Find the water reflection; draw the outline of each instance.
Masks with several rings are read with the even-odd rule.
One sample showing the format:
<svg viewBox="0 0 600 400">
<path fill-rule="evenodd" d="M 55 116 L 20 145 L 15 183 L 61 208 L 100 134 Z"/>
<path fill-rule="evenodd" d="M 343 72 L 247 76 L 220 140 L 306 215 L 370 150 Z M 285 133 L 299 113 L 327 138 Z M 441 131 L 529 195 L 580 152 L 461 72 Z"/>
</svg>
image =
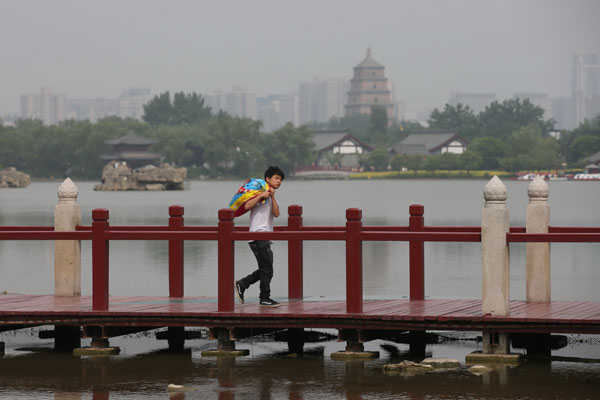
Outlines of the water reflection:
<svg viewBox="0 0 600 400">
<path fill-rule="evenodd" d="M 495 398 L 517 398 L 528 399 L 551 398 L 594 398 L 600 388 L 600 364 L 586 364 L 532 361 L 513 367 L 497 366 L 489 373 L 478 376 L 469 373 L 465 364 L 457 369 L 430 373 L 394 375 L 384 373 L 382 365 L 404 358 L 408 355 L 399 346 L 397 353 L 390 349 L 395 346 L 386 345 L 381 348 L 388 350 L 390 355 L 374 361 L 334 361 L 325 356 L 297 358 L 284 357 L 280 352 L 255 353 L 252 357 L 235 358 L 231 357 L 201 358 L 196 347 L 178 354 L 158 351 L 125 357 L 76 357 L 50 351 L 27 353 L 14 352 L 0 359 L 0 398 L 23 397 L 43 400 L 51 392 L 55 399 L 67 400 L 87 398 L 100 399 L 118 398 L 137 399 L 148 398 L 191 399 L 206 398 L 233 399 L 387 399 L 462 398 L 466 399 Z M 273 349 L 273 342 L 253 344 L 255 349 Z M 168 390 L 168 384 L 182 385 L 179 390 Z M 327 344 L 326 354 L 330 352 L 331 345 Z"/>
</svg>

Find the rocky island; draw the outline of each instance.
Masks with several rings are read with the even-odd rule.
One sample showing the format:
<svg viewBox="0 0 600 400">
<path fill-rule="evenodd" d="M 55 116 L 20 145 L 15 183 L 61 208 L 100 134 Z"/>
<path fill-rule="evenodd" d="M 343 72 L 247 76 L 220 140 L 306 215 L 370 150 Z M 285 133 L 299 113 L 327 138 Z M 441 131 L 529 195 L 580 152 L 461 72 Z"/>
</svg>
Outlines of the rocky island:
<svg viewBox="0 0 600 400">
<path fill-rule="evenodd" d="M 8 167 L 0 170 L 0 188 L 22 188 L 27 187 L 30 183 L 30 176 L 23 172 L 18 171 L 13 167 Z"/>
<path fill-rule="evenodd" d="M 102 183 L 95 186 L 93 190 L 106 191 L 117 191 L 136 190 L 140 191 L 149 190 L 184 190 L 184 182 L 187 175 L 187 168 L 176 168 L 167 163 L 163 163 L 158 167 L 151 165 L 135 169 L 130 168 L 125 161 L 111 161 L 103 168 L 102 179 Z"/>
</svg>

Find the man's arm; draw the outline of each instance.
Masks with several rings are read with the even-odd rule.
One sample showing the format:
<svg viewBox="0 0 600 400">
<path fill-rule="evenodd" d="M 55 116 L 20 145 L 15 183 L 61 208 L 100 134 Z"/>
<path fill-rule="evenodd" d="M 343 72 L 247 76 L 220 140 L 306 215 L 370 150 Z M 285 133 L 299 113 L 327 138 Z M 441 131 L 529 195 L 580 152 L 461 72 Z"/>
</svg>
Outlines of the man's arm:
<svg viewBox="0 0 600 400">
<path fill-rule="evenodd" d="M 263 199 L 265 199 L 272 196 L 270 191 L 265 191 L 244 203 L 244 209 L 249 210 L 256 206 Z"/>
<path fill-rule="evenodd" d="M 275 190 L 271 188 L 269 188 L 273 191 L 271 193 L 272 205 L 272 213 L 274 217 L 278 217 L 280 214 L 279 206 L 277 201 L 275 197 Z"/>
</svg>

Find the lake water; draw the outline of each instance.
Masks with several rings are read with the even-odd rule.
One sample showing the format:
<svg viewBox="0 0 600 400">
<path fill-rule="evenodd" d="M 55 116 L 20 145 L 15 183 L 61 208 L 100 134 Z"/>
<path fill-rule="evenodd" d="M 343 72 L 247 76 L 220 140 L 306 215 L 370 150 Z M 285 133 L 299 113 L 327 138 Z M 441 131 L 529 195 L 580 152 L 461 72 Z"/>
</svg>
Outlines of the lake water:
<svg viewBox="0 0 600 400">
<path fill-rule="evenodd" d="M 501 369 L 483 377 L 471 375 L 463 367 L 451 372 L 412 376 L 390 376 L 382 373 L 381 365 L 404 358 L 408 345 L 381 341 L 368 342 L 365 349 L 381 351 L 381 359 L 358 364 L 332 361 L 328 354 L 344 348 L 344 343 L 330 341 L 306 346 L 324 355 L 294 359 L 283 357 L 288 345 L 266 337 L 243 341 L 238 347 L 251 349 L 251 356 L 235 360 L 217 360 L 200 357 L 200 351 L 216 344 L 202 339 L 187 341 L 188 353 L 175 355 L 162 352 L 167 343 L 155 340 L 152 333 L 111 339 L 111 345 L 121 346 L 122 354 L 105 361 L 17 349 L 52 347 L 52 340 L 39 340 L 34 329 L 0 334 L 0 340 L 6 343 L 6 356 L 0 359 L 0 398 L 102 398 L 108 392 L 111 398 L 212 398 L 259 399 L 359 398 L 370 399 L 407 398 L 594 398 L 600 391 L 600 365 L 567 362 L 529 363 L 510 369 Z M 345 225 L 345 208 L 361 208 L 365 225 L 407 225 L 409 204 L 424 204 L 426 225 L 479 225 L 485 180 L 295 181 L 288 180 L 276 194 L 283 211 L 276 224 L 286 225 L 288 204 L 302 204 L 304 225 Z M 112 225 L 167 225 L 168 205 L 184 205 L 186 225 L 216 225 L 218 208 L 224 208 L 241 182 L 216 182 L 192 181 L 187 190 L 176 192 L 94 192 L 95 182 L 77 182 L 84 225 L 90 225 L 92 208 L 108 208 Z M 425 248 L 425 293 L 428 298 L 481 298 L 481 252 L 479 243 L 426 243 Z M 166 242 L 111 242 L 110 257 L 110 294 L 115 295 L 168 295 L 168 250 Z M 0 291 L 35 294 L 53 293 L 53 243 L 40 241 L 0 241 Z M 552 299 L 600 301 L 600 244 L 552 244 Z M 403 298 L 408 296 L 408 247 L 407 243 L 368 242 L 363 245 L 364 265 L 364 293 L 366 298 Z M 344 298 L 345 294 L 345 256 L 343 243 L 306 242 L 304 246 L 304 294 L 308 297 Z M 26 189 L 0 189 L 0 225 L 51 225 L 60 182 L 34 182 Z M 600 226 L 598 207 L 600 185 L 596 182 L 549 182 L 552 226 Z M 191 296 L 216 296 L 217 264 L 216 242 L 185 242 L 185 294 Z M 427 345 L 427 352 L 436 357 L 452 357 L 464 361 L 464 356 L 477 348 L 476 333 L 447 335 L 451 338 L 442 344 Z M 528 182 L 506 181 L 511 226 L 524 226 Z M 525 299 L 525 244 L 512 244 L 511 249 L 511 299 Z M 552 352 L 557 356 L 600 358 L 598 337 L 571 335 L 567 347 Z M 275 274 L 272 284 L 273 297 L 283 299 L 287 296 L 287 251 L 285 242 L 274 242 Z M 246 275 L 256 267 L 252 254 L 246 243 L 236 243 L 236 276 Z M 82 243 L 82 294 L 91 294 L 91 245 Z M 186 384 L 192 391 L 167 394 L 167 383 Z M 257 284 L 246 293 L 252 302 L 258 295 Z M 247 215 L 236 220 L 236 224 L 248 225 Z"/>
</svg>

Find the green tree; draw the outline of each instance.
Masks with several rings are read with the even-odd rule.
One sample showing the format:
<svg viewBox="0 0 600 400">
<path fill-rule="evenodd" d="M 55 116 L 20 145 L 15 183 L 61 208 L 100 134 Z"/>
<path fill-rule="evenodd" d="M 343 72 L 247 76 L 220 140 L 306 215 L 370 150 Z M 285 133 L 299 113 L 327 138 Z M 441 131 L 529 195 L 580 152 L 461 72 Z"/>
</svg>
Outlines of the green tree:
<svg viewBox="0 0 600 400">
<path fill-rule="evenodd" d="M 424 168 L 424 156 L 419 154 L 408 155 L 404 154 L 400 154 L 393 157 L 390 163 L 393 170 L 400 171 L 404 168 L 411 170 L 416 174 L 418 170 Z"/>
<path fill-rule="evenodd" d="M 503 141 L 497 138 L 491 137 L 483 137 L 479 138 L 476 138 L 469 144 L 467 152 L 476 153 L 482 158 L 481 169 L 494 170 L 500 168 L 501 159 L 506 156 L 508 149 L 507 144 Z"/>
<path fill-rule="evenodd" d="M 478 153 L 474 151 L 467 150 L 467 151 L 461 154 L 459 158 L 460 166 L 464 169 L 468 171 L 477 170 L 481 168 L 483 164 L 483 157 Z"/>
<path fill-rule="evenodd" d="M 502 161 L 502 165 L 504 169 L 512 171 L 546 169 L 551 169 L 558 168 L 561 163 L 558 153 L 559 146 L 557 141 L 551 137 L 544 137 L 540 127 L 537 125 L 533 124 L 522 128 L 512 134 L 508 139 L 508 150 L 507 155 Z"/>
<path fill-rule="evenodd" d="M 371 112 L 369 116 L 369 125 L 368 132 L 371 137 L 375 138 L 385 136 L 388 126 L 388 117 L 386 108 L 382 106 L 374 105 L 371 108 Z"/>
<path fill-rule="evenodd" d="M 446 152 L 436 156 L 438 163 L 438 168 L 449 171 L 458 169 L 460 164 L 459 155 L 451 153 Z"/>
<path fill-rule="evenodd" d="M 265 160 L 260 131 L 261 122 L 246 118 L 232 117 L 224 113 L 221 113 L 209 121 L 205 128 L 202 140 L 205 162 L 208 167 L 209 175 L 214 177 L 224 175 L 247 176 L 254 173 L 264 172 Z"/>
<path fill-rule="evenodd" d="M 588 162 L 587 158 L 591 155 L 599 151 L 600 151 L 600 136 L 585 135 L 587 136 L 579 136 L 573 141 L 569 147 L 568 157 L 567 161 L 571 163 L 587 164 Z"/>
<path fill-rule="evenodd" d="M 276 165 L 283 169 L 286 173 L 292 174 L 297 167 L 309 165 L 315 160 L 314 148 L 313 131 L 306 126 L 294 127 L 292 123 L 287 123 L 286 125 L 263 137 L 264 149 L 264 157 L 268 165 Z"/>
<path fill-rule="evenodd" d="M 384 171 L 388 168 L 390 161 L 390 154 L 385 149 L 381 148 L 376 148 L 364 157 L 364 167 L 367 169 L 373 169 L 377 171 Z"/>
<path fill-rule="evenodd" d="M 583 137 L 600 137 L 600 114 L 593 119 L 583 121 L 577 128 L 572 131 L 566 131 L 562 132 L 559 141 L 561 149 L 561 153 L 569 164 L 575 165 L 580 163 L 581 158 L 594 153 L 594 152 L 590 150 L 589 154 L 584 154 L 588 152 L 583 147 L 586 142 L 593 148 L 595 148 L 595 141 L 591 139 L 586 139 L 575 146 L 571 147 L 576 140 Z"/>
<path fill-rule="evenodd" d="M 391 159 L 390 164 L 390 166 L 392 170 L 397 171 L 402 171 L 402 170 L 405 166 L 405 156 L 403 155 L 396 155 Z"/>
<path fill-rule="evenodd" d="M 447 104 L 445 105 L 443 110 L 441 111 L 436 108 L 433 110 L 428 121 L 430 128 L 435 129 L 456 131 L 459 134 L 466 139 L 471 139 L 477 135 L 477 118 L 469 107 L 459 103 L 455 106 Z"/>
<path fill-rule="evenodd" d="M 156 126 L 162 124 L 169 124 L 174 113 L 173 106 L 171 103 L 170 95 L 169 91 L 156 95 L 155 95 L 153 99 L 143 106 L 144 112 L 143 119 L 152 126 Z"/>
<path fill-rule="evenodd" d="M 172 103 L 169 91 L 157 95 L 144 106 L 144 112 L 143 119 L 149 124 L 154 127 L 160 125 L 176 125 L 185 123 L 190 124 L 197 123 L 207 119 L 211 116 L 210 108 L 205 106 L 204 99 L 197 93 L 185 94 L 182 92 L 175 93 Z"/>
<path fill-rule="evenodd" d="M 424 167 L 425 157 L 422 155 L 418 154 L 415 154 L 406 156 L 405 160 L 406 164 L 405 165 L 407 169 L 412 170 L 416 174 L 418 170 L 423 168 Z"/>
<path fill-rule="evenodd" d="M 552 120 L 545 121 L 543 118 L 545 111 L 541 108 L 532 104 L 528 99 L 522 101 L 519 99 L 509 99 L 500 103 L 496 101 L 487 106 L 483 112 L 478 115 L 478 130 L 479 136 L 502 138 L 507 138 L 513 133 L 525 126 L 534 125 L 538 126 L 543 135 L 547 135 L 548 132 L 552 130 L 554 124 Z"/>
</svg>

